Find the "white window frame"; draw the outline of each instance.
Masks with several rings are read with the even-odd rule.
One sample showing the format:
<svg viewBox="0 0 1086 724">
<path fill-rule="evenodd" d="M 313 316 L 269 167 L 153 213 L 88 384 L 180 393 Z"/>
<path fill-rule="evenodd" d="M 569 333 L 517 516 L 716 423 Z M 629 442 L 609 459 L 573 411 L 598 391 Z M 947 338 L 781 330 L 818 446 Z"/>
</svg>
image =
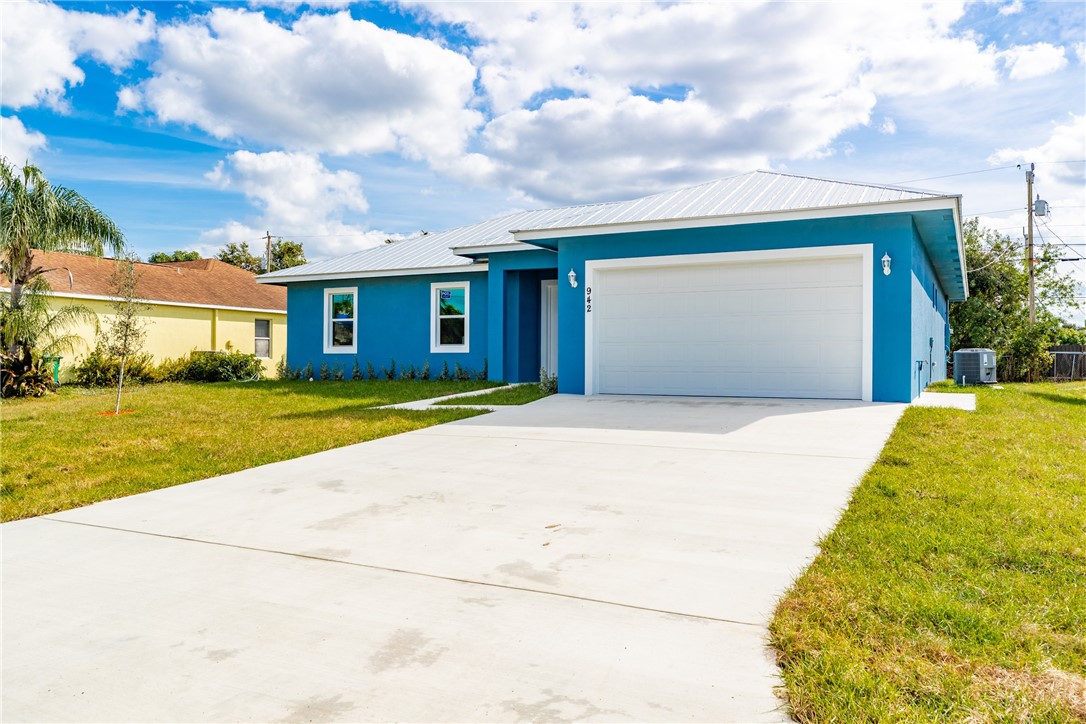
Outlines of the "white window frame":
<svg viewBox="0 0 1086 724">
<path fill-rule="evenodd" d="M 254 355 L 260 359 L 271 359 L 271 345 L 272 323 L 272 319 L 254 318 Z M 268 352 L 267 356 L 262 356 L 258 354 L 256 349 L 258 340 L 267 340 L 268 344 Z M 266 322 L 268 329 L 267 328 L 268 333 L 267 337 L 263 337 L 257 336 L 257 323 L 262 321 Z"/>
<path fill-rule="evenodd" d="M 325 288 L 324 293 L 323 330 L 324 354 L 348 354 L 353 355 L 357 354 L 357 349 L 359 332 L 358 325 L 358 287 L 340 287 L 336 288 Z M 353 344 L 349 346 L 332 346 L 332 295 L 342 295 L 351 294 L 354 300 L 352 307 L 353 314 L 352 321 L 354 332 L 352 338 Z"/>
<path fill-rule="evenodd" d="M 435 282 L 431 284 L 430 299 L 431 317 L 430 331 L 431 353 L 468 353 L 470 349 L 470 281 L 458 281 L 456 282 Z M 458 345 L 440 344 L 439 306 L 438 289 L 464 289 L 464 343 Z"/>
</svg>

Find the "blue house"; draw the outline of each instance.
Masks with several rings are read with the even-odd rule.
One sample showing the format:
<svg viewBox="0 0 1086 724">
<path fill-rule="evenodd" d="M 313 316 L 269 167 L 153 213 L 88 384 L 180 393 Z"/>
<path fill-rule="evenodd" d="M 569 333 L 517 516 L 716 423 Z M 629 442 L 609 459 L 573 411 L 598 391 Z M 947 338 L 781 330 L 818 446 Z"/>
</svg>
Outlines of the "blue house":
<svg viewBox="0 0 1086 724">
<path fill-rule="evenodd" d="M 628 201 L 519 212 L 481 223 L 403 240 L 340 257 L 262 275 L 258 281 L 288 287 L 288 364 L 351 368 L 355 362 L 440 367 L 480 370 L 486 365 L 491 379 L 518 382 L 537 381 L 541 367 L 557 375 L 560 393 L 823 398 L 910 402 L 929 382 L 945 378 L 948 339 L 948 302 L 965 299 L 967 292 L 959 197 L 896 187 L 849 183 L 761 171 Z"/>
</svg>

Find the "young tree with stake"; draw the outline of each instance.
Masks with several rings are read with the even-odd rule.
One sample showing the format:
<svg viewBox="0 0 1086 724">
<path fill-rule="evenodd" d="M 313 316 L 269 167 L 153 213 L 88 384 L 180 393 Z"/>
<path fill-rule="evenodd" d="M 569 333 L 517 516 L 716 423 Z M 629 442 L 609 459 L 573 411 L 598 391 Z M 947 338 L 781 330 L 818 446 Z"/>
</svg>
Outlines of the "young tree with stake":
<svg viewBox="0 0 1086 724">
<path fill-rule="evenodd" d="M 136 271 L 133 257 L 123 257 L 116 260 L 111 282 L 114 299 L 111 304 L 113 311 L 113 318 L 106 321 L 102 339 L 103 345 L 108 354 L 121 359 L 114 415 L 119 414 L 122 388 L 127 358 L 138 353 L 142 348 L 148 322 L 143 316 L 150 307 L 141 301 L 137 291 L 139 276 Z"/>
</svg>

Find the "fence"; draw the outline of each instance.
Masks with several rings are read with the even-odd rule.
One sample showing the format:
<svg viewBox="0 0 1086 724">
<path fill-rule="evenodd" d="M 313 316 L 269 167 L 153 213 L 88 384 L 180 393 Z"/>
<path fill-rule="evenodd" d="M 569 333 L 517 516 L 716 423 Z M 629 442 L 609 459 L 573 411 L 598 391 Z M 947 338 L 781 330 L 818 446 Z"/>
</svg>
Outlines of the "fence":
<svg viewBox="0 0 1086 724">
<path fill-rule="evenodd" d="M 1052 379 L 1056 381 L 1065 381 L 1086 380 L 1086 345 L 1058 345 L 1048 349 L 1053 357 Z"/>
</svg>

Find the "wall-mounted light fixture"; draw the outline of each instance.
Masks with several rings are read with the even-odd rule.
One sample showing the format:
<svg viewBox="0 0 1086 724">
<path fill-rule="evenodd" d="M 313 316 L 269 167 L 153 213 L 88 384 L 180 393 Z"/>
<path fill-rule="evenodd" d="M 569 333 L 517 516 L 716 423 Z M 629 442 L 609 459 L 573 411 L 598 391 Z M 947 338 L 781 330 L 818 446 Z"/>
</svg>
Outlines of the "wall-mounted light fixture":
<svg viewBox="0 0 1086 724">
<path fill-rule="evenodd" d="M 884 255 L 881 259 L 883 274 L 887 276 L 891 275 L 891 264 L 892 260 L 888 253 L 884 253 Z"/>
<path fill-rule="evenodd" d="M 576 272 L 571 268 L 567 276 L 571 287 L 576 288 L 578 287 L 577 276 Z"/>
</svg>

